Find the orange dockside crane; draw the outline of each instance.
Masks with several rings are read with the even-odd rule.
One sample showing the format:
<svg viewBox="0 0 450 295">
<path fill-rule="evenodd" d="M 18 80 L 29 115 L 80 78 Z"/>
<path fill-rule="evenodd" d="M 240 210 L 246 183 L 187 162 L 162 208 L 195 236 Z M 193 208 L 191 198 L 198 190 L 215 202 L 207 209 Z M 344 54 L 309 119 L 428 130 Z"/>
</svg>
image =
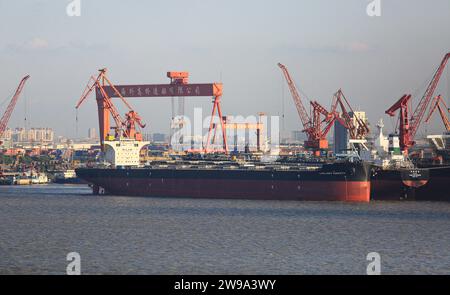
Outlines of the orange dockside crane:
<svg viewBox="0 0 450 295">
<path fill-rule="evenodd" d="M 142 134 L 136 128 L 136 124 L 141 128 L 145 128 L 145 124 L 142 123 L 142 119 L 121 94 L 108 78 L 106 75 L 107 69 L 99 69 L 99 73 L 97 77 L 91 76 L 91 77 L 81 97 L 76 105 L 76 109 L 79 108 L 93 90 L 96 90 L 97 96 L 97 101 L 99 117 L 99 121 L 102 147 L 105 140 L 109 140 L 122 137 L 142 141 Z M 111 96 L 105 89 L 106 84 L 107 85 L 112 88 L 114 92 L 123 102 L 129 110 L 125 115 L 125 119 L 121 117 L 116 106 L 112 103 Z M 115 122 L 115 126 L 111 128 L 109 120 L 110 118 L 110 114 Z M 114 136 L 110 135 L 110 129 L 114 129 Z"/>
<path fill-rule="evenodd" d="M 286 66 L 278 62 L 278 65 L 282 71 L 289 87 L 293 99 L 298 113 L 303 126 L 303 130 L 307 135 L 307 141 L 305 141 L 305 147 L 314 151 L 315 155 L 319 156 L 321 150 L 328 149 L 328 143 L 327 136 L 337 117 L 334 111 L 336 107 L 331 107 L 334 109 L 330 112 L 328 111 L 316 101 L 310 101 L 311 110 L 309 115 L 303 104 L 294 82 Z M 324 128 L 322 128 L 322 124 L 326 124 Z"/>
<path fill-rule="evenodd" d="M 408 94 L 403 95 L 397 102 L 386 111 L 386 115 L 395 116 L 395 112 L 399 109 L 400 113 L 398 130 L 399 128 L 400 149 L 406 154 L 408 154 L 408 149 L 415 145 L 414 139 L 416 134 L 425 115 L 426 111 L 432 100 L 435 91 L 438 85 L 439 81 L 450 58 L 450 53 L 447 53 L 444 57 L 429 84 L 424 94 L 411 116 L 412 108 L 410 107 L 412 95 Z"/>
</svg>

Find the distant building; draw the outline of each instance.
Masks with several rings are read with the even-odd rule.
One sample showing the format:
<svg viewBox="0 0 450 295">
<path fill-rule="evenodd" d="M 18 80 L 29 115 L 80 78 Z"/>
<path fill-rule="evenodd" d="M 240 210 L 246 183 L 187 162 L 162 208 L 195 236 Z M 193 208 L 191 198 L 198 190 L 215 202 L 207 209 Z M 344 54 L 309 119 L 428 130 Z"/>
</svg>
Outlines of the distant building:
<svg viewBox="0 0 450 295">
<path fill-rule="evenodd" d="M 349 149 L 350 149 L 350 133 L 348 129 L 337 119 L 334 124 L 334 140 L 333 153 L 338 154 L 343 153 Z M 362 111 L 356 111 L 354 112 L 350 112 L 349 114 L 352 121 L 353 126 L 357 129 L 360 124 L 359 122 L 363 122 L 367 127 L 369 124 L 368 119 L 366 115 L 366 112 Z"/>
<path fill-rule="evenodd" d="M 166 134 L 160 133 L 154 133 L 153 136 L 153 142 L 166 142 Z"/>
<path fill-rule="evenodd" d="M 362 111 L 356 111 L 353 113 L 354 112 L 350 112 L 350 116 L 352 117 L 353 125 L 355 126 L 359 126 L 358 120 L 361 121 L 368 126 L 369 124 L 368 118 L 367 117 L 366 112 Z"/>
<path fill-rule="evenodd" d="M 89 128 L 88 131 L 88 139 L 98 139 L 97 133 L 95 128 Z"/>
<path fill-rule="evenodd" d="M 152 134 L 150 133 L 143 133 L 142 136 L 143 140 L 146 141 L 152 141 Z"/>
<path fill-rule="evenodd" d="M 302 142 L 306 140 L 307 138 L 306 139 L 306 135 L 305 133 L 301 131 L 295 130 L 296 131 L 292 131 L 292 135 L 291 137 L 292 141 L 297 142 Z"/>
<path fill-rule="evenodd" d="M 349 133 L 346 127 L 339 122 L 341 121 L 336 120 L 334 124 L 334 139 L 333 152 L 336 154 L 340 154 L 345 152 L 349 147 Z"/>
<path fill-rule="evenodd" d="M 50 143 L 54 141 L 54 133 L 53 129 L 49 128 L 32 128 L 27 130 L 23 128 L 17 128 L 12 131 L 8 132 L 8 136 L 9 136 L 13 143 L 34 142 L 46 143 Z"/>
<path fill-rule="evenodd" d="M 12 138 L 13 131 L 9 128 L 7 128 L 4 133 L 2 139 L 3 140 L 5 140 L 10 141 Z"/>
</svg>

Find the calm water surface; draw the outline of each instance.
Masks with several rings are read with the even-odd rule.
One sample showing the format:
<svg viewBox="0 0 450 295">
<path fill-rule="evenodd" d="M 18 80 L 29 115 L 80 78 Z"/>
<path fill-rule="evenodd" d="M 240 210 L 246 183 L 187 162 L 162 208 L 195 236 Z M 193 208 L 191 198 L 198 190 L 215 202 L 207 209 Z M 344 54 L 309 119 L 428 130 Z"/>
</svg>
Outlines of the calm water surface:
<svg viewBox="0 0 450 295">
<path fill-rule="evenodd" d="M 85 186 L 46 185 L 42 186 L 0 186 L 0 274 L 65 274 L 67 252 L 80 252 L 82 273 L 87 274 L 365 274 L 367 265 L 366 256 L 369 252 L 377 251 L 381 255 L 382 274 L 450 274 L 450 203 L 378 202 L 362 204 L 303 202 L 168 199 L 100 196 L 92 196 L 89 188 Z"/>
</svg>

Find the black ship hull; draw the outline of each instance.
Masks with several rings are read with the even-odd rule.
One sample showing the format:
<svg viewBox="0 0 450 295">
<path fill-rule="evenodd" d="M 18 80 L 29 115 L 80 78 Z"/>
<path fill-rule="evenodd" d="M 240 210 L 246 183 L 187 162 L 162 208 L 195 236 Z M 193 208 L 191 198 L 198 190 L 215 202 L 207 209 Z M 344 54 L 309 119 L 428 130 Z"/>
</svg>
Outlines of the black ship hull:
<svg viewBox="0 0 450 295">
<path fill-rule="evenodd" d="M 198 198 L 229 199 L 297 200 L 320 201 L 335 201 L 368 202 L 370 198 L 370 166 L 363 163 L 334 163 L 332 164 L 323 164 L 320 168 L 284 169 L 240 169 L 198 168 L 171 167 L 161 168 L 154 167 L 148 168 L 118 169 L 82 168 L 76 170 L 78 177 L 92 184 L 94 194 L 102 193 L 116 195 L 144 196 L 153 197 Z"/>
<path fill-rule="evenodd" d="M 437 166 L 433 167 L 408 169 L 376 170 L 371 180 L 371 200 L 407 200 L 430 201 L 450 201 L 450 193 L 447 188 L 450 182 L 450 166 Z"/>
</svg>

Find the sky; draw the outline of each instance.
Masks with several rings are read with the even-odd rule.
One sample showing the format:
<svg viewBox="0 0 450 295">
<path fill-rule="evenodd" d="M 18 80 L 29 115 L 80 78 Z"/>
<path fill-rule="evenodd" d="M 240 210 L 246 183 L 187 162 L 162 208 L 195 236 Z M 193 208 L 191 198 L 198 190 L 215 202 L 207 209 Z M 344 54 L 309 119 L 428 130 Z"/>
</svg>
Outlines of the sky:
<svg viewBox="0 0 450 295">
<path fill-rule="evenodd" d="M 381 0 L 381 16 L 369 17 L 365 11 L 370 0 L 226 0 L 171 0 L 134 1 L 104 0 L 81 0 L 81 16 L 67 16 L 66 7 L 72 0 L 0 0 L 0 104 L 0 112 L 4 111 L 7 102 L 22 77 L 27 74 L 32 75 L 9 123 L 10 127 L 23 126 L 25 116 L 30 126 L 53 128 L 58 135 L 84 137 L 89 127 L 98 128 L 95 100 L 93 96 L 76 112 L 74 107 L 91 75 L 96 74 L 98 68 L 108 67 L 110 79 L 117 84 L 153 84 L 167 83 L 166 71 L 189 71 L 191 83 L 223 82 L 224 88 L 222 107 L 225 114 L 248 116 L 263 112 L 272 115 L 285 114 L 284 131 L 301 129 L 300 121 L 277 62 L 287 65 L 306 103 L 308 99 L 314 99 L 326 106 L 330 106 L 333 93 L 341 87 L 355 109 L 366 111 L 372 126 L 382 117 L 388 131 L 394 128 L 396 121 L 385 116 L 383 112 L 405 93 L 413 94 L 415 104 L 422 96 L 430 79 L 446 52 L 450 52 L 450 0 Z M 147 123 L 146 133 L 169 132 L 171 109 L 170 98 L 129 98 L 130 102 Z M 212 107 L 211 98 L 186 98 L 186 115 L 191 115 L 194 107 L 203 107 L 205 117 Z M 450 68 L 443 75 L 437 92 L 450 98 Z M 424 127 L 421 132 L 443 132 L 442 123 L 436 119 Z"/>
</svg>

